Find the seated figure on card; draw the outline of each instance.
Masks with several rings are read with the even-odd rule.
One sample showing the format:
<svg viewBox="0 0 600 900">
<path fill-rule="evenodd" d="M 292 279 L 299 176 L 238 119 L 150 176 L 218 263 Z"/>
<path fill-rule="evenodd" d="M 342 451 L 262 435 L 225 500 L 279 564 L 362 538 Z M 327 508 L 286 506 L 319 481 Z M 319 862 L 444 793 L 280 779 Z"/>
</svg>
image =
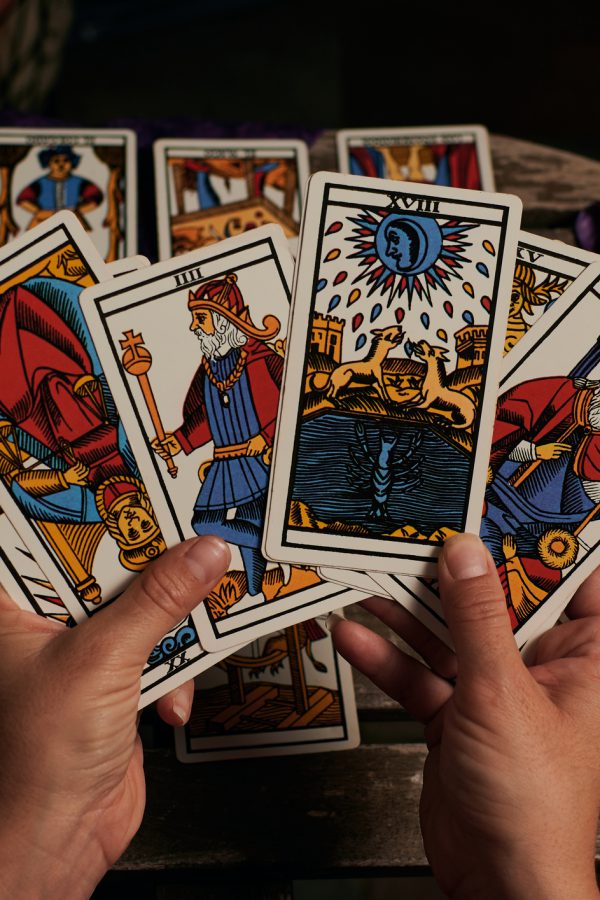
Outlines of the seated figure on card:
<svg viewBox="0 0 600 900">
<path fill-rule="evenodd" d="M 34 520 L 63 525 L 103 525 L 119 545 L 121 562 L 125 568 L 136 571 L 165 548 L 121 423 L 118 417 L 76 301 L 78 286 L 61 279 L 33 278 L 0 294 L 0 441 L 0 477 L 10 490 L 22 512 Z"/>
<path fill-rule="evenodd" d="M 73 172 L 80 163 L 81 157 L 68 145 L 57 145 L 41 150 L 38 156 L 41 167 L 47 169 L 46 173 L 23 188 L 17 196 L 16 203 L 32 215 L 29 228 L 35 226 L 58 210 L 69 209 L 77 213 L 85 227 L 84 215 L 99 206 L 103 199 L 103 194 L 100 188 L 92 182 Z"/>
<path fill-rule="evenodd" d="M 536 379 L 517 385 L 505 393 L 498 402 L 491 457 L 491 469 L 481 534 L 495 559 L 506 589 L 511 580 L 510 573 L 517 562 L 531 582 L 527 589 L 530 601 L 537 589 L 550 592 L 562 578 L 561 573 L 576 561 L 581 533 L 594 522 L 600 512 L 600 382 L 589 379 L 588 375 L 597 361 L 598 349 L 595 345 L 570 375 Z M 508 534 L 513 538 L 508 546 L 505 538 Z"/>
</svg>

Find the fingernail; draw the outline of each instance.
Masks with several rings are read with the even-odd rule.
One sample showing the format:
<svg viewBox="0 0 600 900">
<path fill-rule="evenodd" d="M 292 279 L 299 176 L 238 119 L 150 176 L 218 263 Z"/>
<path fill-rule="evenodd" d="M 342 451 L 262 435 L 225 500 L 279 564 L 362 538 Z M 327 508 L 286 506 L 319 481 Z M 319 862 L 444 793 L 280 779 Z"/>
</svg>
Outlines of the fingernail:
<svg viewBox="0 0 600 900">
<path fill-rule="evenodd" d="M 443 556 L 444 562 L 451 576 L 456 580 L 465 580 L 486 575 L 488 571 L 488 553 L 483 543 L 476 535 L 470 534 L 455 535 L 447 540 L 443 548 Z"/>
<path fill-rule="evenodd" d="M 342 617 L 336 613 L 332 611 L 328 616 L 325 623 L 328 631 L 332 633 L 337 624 L 342 621 Z"/>
<path fill-rule="evenodd" d="M 174 718 L 176 718 L 178 726 L 182 726 L 186 724 L 189 718 L 190 713 L 190 709 L 184 706 L 180 702 L 176 702 L 173 706 L 172 710 Z"/>
<path fill-rule="evenodd" d="M 215 581 L 223 575 L 229 563 L 230 553 L 228 546 L 221 538 L 213 535 L 198 538 L 190 542 L 189 548 L 183 557 L 193 575 L 200 581 L 208 583 Z"/>
</svg>

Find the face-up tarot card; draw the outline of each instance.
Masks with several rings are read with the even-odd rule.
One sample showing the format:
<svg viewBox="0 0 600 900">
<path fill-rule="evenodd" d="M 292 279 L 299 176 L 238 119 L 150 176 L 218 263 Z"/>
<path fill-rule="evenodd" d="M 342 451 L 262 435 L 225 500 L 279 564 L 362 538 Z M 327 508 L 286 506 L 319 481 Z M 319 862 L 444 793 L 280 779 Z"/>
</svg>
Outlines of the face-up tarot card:
<svg viewBox="0 0 600 900">
<path fill-rule="evenodd" d="M 196 679 L 196 689 L 189 725 L 175 731 L 177 756 L 181 762 L 199 762 L 223 759 L 311 753 L 354 748 L 360 741 L 350 666 L 336 654 L 323 618 L 306 621 L 266 636 L 239 650 Z"/>
<path fill-rule="evenodd" d="M 579 584 L 600 563 L 600 473 L 597 456 L 600 422 L 600 264 L 590 266 L 516 346 L 504 361 L 480 535 L 494 557 L 504 589 L 515 635 L 519 646 L 553 624 Z M 449 643 L 449 639 L 436 592 L 423 580 L 397 578 L 376 574 L 377 581 Z"/>
<path fill-rule="evenodd" d="M 40 568 L 30 550 L 26 547 L 6 515 L 0 511 L 0 584 L 19 607 L 70 626 L 74 621 L 50 582 Z"/>
<path fill-rule="evenodd" d="M 311 179 L 294 286 L 293 312 L 264 548 L 266 557 L 282 561 L 421 575 L 435 574 L 435 561 L 444 538 L 454 532 L 479 528 L 493 418 L 492 414 L 508 310 L 521 204 L 517 198 L 320 173 Z"/>
<path fill-rule="evenodd" d="M 130 130 L 17 129 L 2 128 L 0 136 L 0 246 L 49 218 L 54 213 L 61 210 L 71 210 L 76 214 L 103 258 L 109 262 L 136 252 L 137 235 L 136 222 L 136 135 Z"/>
<path fill-rule="evenodd" d="M 390 596 L 381 586 L 378 582 L 365 572 L 321 566 L 319 570 L 320 575 L 326 580 L 351 587 L 361 591 L 367 595 L 386 596 Z"/>
<path fill-rule="evenodd" d="M 340 130 L 337 135 L 338 162 L 342 173 L 451 187 L 495 191 L 488 132 L 480 125 L 376 129 Z"/>
<path fill-rule="evenodd" d="M 279 224 L 295 247 L 306 183 L 309 174 L 308 151 L 305 142 L 294 140 L 223 140 L 167 139 L 155 142 L 154 153 L 160 259 L 164 259 L 202 247 L 269 223 Z"/>
<path fill-rule="evenodd" d="M 328 612 L 363 596 L 324 582 L 312 567 L 268 565 L 260 548 L 286 339 L 292 260 L 280 228 L 267 226 L 221 244 L 184 256 L 87 291 L 81 302 L 115 400 L 124 423 L 168 545 L 198 534 L 217 534 L 229 542 L 233 555 L 231 569 L 195 613 L 203 646 L 212 651 L 229 648 L 319 613 Z"/>
<path fill-rule="evenodd" d="M 134 255 L 107 264 L 107 269 L 111 277 L 117 277 L 145 267 L 149 266 L 150 262 L 148 258 L 142 255 Z"/>
<path fill-rule="evenodd" d="M 505 354 L 509 352 L 547 310 L 560 300 L 565 291 L 590 264 L 598 261 L 598 255 L 569 245 L 522 231 L 519 236 L 504 349 Z"/>
<path fill-rule="evenodd" d="M 74 214 L 67 212 L 59 213 L 0 251 L 0 504 L 75 619 L 80 620 L 120 593 L 126 583 L 165 547 L 151 506 L 78 303 L 82 289 L 108 277 L 108 271 Z"/>
<path fill-rule="evenodd" d="M 521 231 L 519 236 L 504 349 L 506 355 L 541 317 L 543 313 L 559 302 L 565 291 L 590 264 L 599 259 L 595 254 L 559 242 Z M 356 573 L 351 570 L 322 569 L 323 578 L 365 590 L 365 573 Z M 412 583 L 412 579 L 404 578 L 403 583 L 405 588 L 418 596 L 421 588 L 418 582 Z M 384 589 L 378 584 L 378 591 Z"/>
</svg>

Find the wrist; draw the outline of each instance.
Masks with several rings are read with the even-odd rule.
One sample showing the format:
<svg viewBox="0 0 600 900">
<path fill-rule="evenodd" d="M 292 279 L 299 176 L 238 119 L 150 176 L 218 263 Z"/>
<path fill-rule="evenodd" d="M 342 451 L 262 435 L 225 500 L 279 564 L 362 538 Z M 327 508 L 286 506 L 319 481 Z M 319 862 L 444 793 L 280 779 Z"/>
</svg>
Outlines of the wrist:
<svg viewBox="0 0 600 900">
<path fill-rule="evenodd" d="M 498 877 L 498 892 L 488 894 L 499 900 L 565 900 L 565 898 L 577 898 L 577 900 L 597 900 L 600 896 L 596 879 L 594 853 L 585 859 L 569 857 L 561 860 L 560 852 L 545 863 L 532 848 L 527 857 L 519 861 L 515 860 L 502 868 L 502 872 Z"/>
<path fill-rule="evenodd" d="M 0 900 L 74 900 L 87 900 L 108 868 L 103 855 L 85 819 L 42 814 L 13 821 L 4 821 L 0 828 Z"/>
</svg>

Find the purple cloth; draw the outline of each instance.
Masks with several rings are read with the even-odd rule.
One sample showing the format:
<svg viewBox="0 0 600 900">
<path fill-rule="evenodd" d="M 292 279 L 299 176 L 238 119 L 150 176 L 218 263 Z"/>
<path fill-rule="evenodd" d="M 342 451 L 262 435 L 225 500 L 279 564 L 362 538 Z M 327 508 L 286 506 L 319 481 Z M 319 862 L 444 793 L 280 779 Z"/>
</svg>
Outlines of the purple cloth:
<svg viewBox="0 0 600 900">
<path fill-rule="evenodd" d="M 600 253 L 600 202 L 596 201 L 577 214 L 574 225 L 574 231 L 578 246 L 582 248 L 596 253 Z"/>
</svg>

